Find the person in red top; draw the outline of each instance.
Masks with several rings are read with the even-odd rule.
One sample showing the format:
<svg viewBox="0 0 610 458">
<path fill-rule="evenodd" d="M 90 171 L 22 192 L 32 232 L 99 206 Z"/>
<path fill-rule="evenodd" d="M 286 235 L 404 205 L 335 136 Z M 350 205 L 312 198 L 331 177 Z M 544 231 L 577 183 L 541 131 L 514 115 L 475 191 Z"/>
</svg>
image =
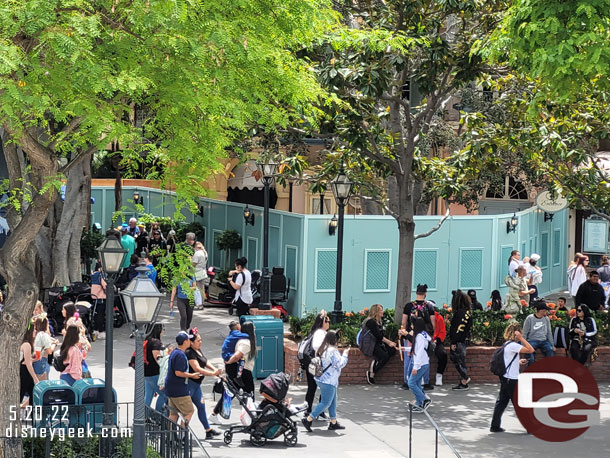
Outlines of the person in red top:
<svg viewBox="0 0 610 458">
<path fill-rule="evenodd" d="M 439 313 L 435 313 L 435 327 L 432 341 L 435 343 L 435 348 L 434 352 L 437 359 L 436 386 L 442 386 L 442 378 L 447 365 L 447 354 L 444 345 L 444 341 L 446 337 L 446 327 L 444 317 Z"/>
</svg>

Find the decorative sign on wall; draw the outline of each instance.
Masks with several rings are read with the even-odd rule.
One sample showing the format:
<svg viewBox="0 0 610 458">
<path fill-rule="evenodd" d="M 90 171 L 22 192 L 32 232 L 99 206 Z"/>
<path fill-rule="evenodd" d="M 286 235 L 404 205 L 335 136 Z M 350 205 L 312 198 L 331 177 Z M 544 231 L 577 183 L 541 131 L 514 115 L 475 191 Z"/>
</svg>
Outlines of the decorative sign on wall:
<svg viewBox="0 0 610 458">
<path fill-rule="evenodd" d="M 587 253 L 606 253 L 608 246 L 608 221 L 597 219 L 586 219 L 584 223 L 583 251 Z"/>
<path fill-rule="evenodd" d="M 559 195 L 557 195 L 553 198 L 550 191 L 543 191 L 537 195 L 536 200 L 536 205 L 543 211 L 549 213 L 554 213 L 566 208 L 568 204 L 567 199 Z"/>
</svg>

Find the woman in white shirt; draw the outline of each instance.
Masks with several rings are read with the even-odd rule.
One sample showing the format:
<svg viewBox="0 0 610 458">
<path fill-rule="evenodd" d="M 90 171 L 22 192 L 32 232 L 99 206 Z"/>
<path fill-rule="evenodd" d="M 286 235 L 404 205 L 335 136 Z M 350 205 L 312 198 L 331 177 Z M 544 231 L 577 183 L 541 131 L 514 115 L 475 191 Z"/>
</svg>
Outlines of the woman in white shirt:
<svg viewBox="0 0 610 458">
<path fill-rule="evenodd" d="M 329 328 L 330 324 L 330 319 L 323 309 L 317 316 L 311 329 L 310 335 L 312 340 L 311 343 L 311 348 L 314 354 L 316 353 L 322 344 Z M 313 407 L 313 402 L 317 388 L 317 384 L 313 375 L 309 372 L 307 367 L 303 367 L 306 374 L 307 382 L 307 390 L 305 398 L 308 406 L 306 414 L 310 414 Z"/>
<path fill-rule="evenodd" d="M 574 265 L 569 268 L 567 273 L 568 277 L 568 282 L 570 294 L 573 296 L 575 305 L 580 305 L 576 303 L 575 297 L 581 284 L 587 281 L 587 275 L 586 268 L 588 267 L 589 259 L 586 255 L 582 255 Z"/>
<path fill-rule="evenodd" d="M 515 276 L 515 272 L 516 270 L 522 263 L 520 259 L 521 257 L 521 253 L 517 250 L 512 250 L 508 261 L 509 271 L 509 275 L 514 277 Z"/>
<path fill-rule="evenodd" d="M 518 322 L 513 322 L 505 329 L 504 336 L 506 341 L 504 349 L 504 362 L 506 371 L 504 375 L 500 377 L 500 391 L 495 405 L 490 431 L 495 433 L 505 431 L 501 426 L 501 418 L 504 411 L 508 405 L 509 400 L 514 403 L 513 396 L 519 374 L 519 365 L 527 365 L 527 358 L 519 359 L 519 354 L 525 354 L 534 353 L 534 349 L 524 338 L 521 332 L 522 328 Z"/>
<path fill-rule="evenodd" d="M 201 242 L 196 242 L 194 245 L 195 251 L 192 257 L 192 262 L 194 269 L 194 275 L 196 283 L 197 288 L 201 295 L 202 299 L 205 298 L 205 287 L 208 282 L 207 267 L 208 259 L 208 255 L 206 250 Z"/>
</svg>

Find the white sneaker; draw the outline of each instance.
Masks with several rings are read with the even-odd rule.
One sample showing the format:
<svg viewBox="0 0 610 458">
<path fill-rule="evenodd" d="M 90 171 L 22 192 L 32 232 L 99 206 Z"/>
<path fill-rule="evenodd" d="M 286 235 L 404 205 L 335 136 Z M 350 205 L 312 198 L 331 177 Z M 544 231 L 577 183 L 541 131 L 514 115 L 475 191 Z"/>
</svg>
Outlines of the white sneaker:
<svg viewBox="0 0 610 458">
<path fill-rule="evenodd" d="M 436 381 L 435 385 L 437 386 L 441 386 L 443 385 L 442 380 L 443 377 L 442 374 L 438 374 L 437 372 L 436 377 Z"/>
</svg>

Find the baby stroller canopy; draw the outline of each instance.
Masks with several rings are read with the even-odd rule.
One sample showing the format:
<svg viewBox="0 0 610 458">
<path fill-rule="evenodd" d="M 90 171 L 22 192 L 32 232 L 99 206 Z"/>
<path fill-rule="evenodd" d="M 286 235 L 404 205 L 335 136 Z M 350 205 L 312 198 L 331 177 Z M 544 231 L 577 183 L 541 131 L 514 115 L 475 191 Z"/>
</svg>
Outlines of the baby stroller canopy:
<svg viewBox="0 0 610 458">
<path fill-rule="evenodd" d="M 290 384 L 290 375 L 281 372 L 272 374 L 262 381 L 260 387 L 260 393 L 265 394 L 278 402 L 282 402 L 285 398 L 288 392 Z"/>
</svg>

